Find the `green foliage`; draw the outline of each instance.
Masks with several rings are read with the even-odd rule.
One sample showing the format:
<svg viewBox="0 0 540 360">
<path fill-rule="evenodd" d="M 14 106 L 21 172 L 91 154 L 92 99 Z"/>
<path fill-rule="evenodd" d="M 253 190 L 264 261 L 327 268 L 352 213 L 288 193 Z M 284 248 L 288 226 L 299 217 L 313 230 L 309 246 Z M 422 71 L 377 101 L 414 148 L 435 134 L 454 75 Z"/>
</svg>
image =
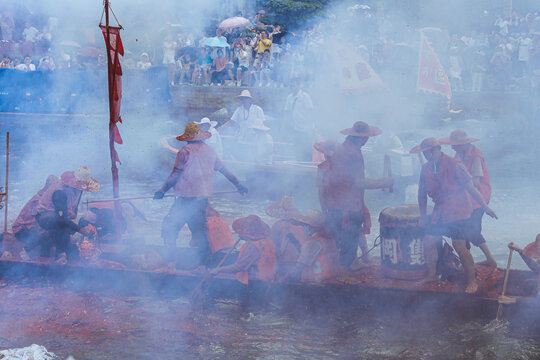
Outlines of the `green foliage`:
<svg viewBox="0 0 540 360">
<path fill-rule="evenodd" d="M 267 24 L 279 24 L 288 29 L 293 29 L 304 24 L 322 13 L 325 6 L 332 0 L 257 0 L 257 9 L 264 8 L 267 12 L 267 16 L 260 20 Z"/>
</svg>

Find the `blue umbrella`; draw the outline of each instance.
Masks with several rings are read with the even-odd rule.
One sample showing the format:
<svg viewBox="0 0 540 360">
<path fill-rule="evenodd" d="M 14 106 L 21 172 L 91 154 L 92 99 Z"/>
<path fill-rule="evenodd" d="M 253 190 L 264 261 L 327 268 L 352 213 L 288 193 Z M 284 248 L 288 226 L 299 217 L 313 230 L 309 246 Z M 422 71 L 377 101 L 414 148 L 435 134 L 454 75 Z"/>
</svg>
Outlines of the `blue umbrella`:
<svg viewBox="0 0 540 360">
<path fill-rule="evenodd" d="M 212 37 L 211 38 L 207 38 L 203 40 L 200 42 L 200 46 L 219 47 L 230 47 L 226 40 L 224 38 Z"/>
</svg>

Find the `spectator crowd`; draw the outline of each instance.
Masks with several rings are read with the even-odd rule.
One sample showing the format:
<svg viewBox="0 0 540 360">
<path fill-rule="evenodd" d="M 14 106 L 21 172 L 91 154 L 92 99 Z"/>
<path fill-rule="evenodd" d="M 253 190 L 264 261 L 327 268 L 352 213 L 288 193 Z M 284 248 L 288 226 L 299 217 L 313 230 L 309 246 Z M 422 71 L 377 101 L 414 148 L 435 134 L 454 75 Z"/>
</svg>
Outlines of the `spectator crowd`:
<svg viewBox="0 0 540 360">
<path fill-rule="evenodd" d="M 250 25 L 224 30 L 217 28 L 215 33 L 192 32 L 184 30 L 166 33 L 159 42 L 148 42 L 148 47 L 136 54 L 127 50 L 122 62 L 124 68 L 145 70 L 153 66 L 167 66 L 170 85 L 277 87 L 288 86 L 291 78 L 300 75 L 309 84 L 317 73 L 326 73 L 329 68 L 324 65 L 331 56 L 339 55 L 332 46 L 340 42 L 353 49 L 369 63 L 385 82 L 391 83 L 402 68 L 413 68 L 417 62 L 418 34 L 416 30 L 402 31 L 396 27 L 394 19 L 364 6 L 351 6 L 342 24 L 354 24 L 359 31 L 346 31 L 334 29 L 331 21 L 320 22 L 294 32 L 285 30 L 278 24 L 269 25 L 262 23 L 269 19 L 263 10 L 249 17 Z M 519 15 L 514 11 L 509 18 L 498 17 L 489 30 L 481 29 L 466 33 L 453 33 L 443 30 L 431 40 L 449 78 L 453 91 L 498 91 L 513 90 L 523 85 L 537 87 L 540 82 L 540 15 L 533 13 Z M 46 70 L 74 70 L 103 67 L 106 61 L 101 46 L 93 44 L 89 52 L 73 41 L 55 42 L 59 20 L 51 17 L 41 23 L 41 31 L 28 20 L 21 31 L 17 31 L 14 18 L 9 11 L 2 11 L 0 18 L 0 54 L 2 58 L 0 67 L 23 71 Z"/>
</svg>

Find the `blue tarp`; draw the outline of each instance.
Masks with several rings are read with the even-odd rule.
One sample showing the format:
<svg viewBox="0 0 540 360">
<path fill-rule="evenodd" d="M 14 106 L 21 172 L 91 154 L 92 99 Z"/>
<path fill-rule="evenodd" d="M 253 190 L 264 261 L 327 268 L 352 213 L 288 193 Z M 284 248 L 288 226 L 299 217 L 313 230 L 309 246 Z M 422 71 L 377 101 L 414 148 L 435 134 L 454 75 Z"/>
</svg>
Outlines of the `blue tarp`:
<svg viewBox="0 0 540 360">
<path fill-rule="evenodd" d="M 0 69 L 0 112 L 58 113 L 104 113 L 108 111 L 107 79 L 106 70 L 52 71 L 39 71 L 26 72 L 10 69 Z M 162 107 L 168 104 L 170 99 L 167 68 L 162 66 L 156 66 L 144 71 L 140 70 L 125 70 L 122 79 L 123 88 L 122 105 L 122 110 L 128 110 L 140 107 Z"/>
</svg>

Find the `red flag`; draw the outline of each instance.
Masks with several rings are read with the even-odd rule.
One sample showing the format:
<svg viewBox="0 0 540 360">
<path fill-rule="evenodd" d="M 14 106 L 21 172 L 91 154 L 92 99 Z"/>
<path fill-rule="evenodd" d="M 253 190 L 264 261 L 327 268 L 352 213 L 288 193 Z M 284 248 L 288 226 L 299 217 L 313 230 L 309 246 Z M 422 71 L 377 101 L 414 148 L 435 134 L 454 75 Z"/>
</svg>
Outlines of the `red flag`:
<svg viewBox="0 0 540 360">
<path fill-rule="evenodd" d="M 452 94 L 450 84 L 447 76 L 433 48 L 429 43 L 425 35 L 421 33 L 421 39 L 419 61 L 419 66 L 417 88 L 420 91 L 424 91 L 445 96 L 449 107 Z"/>
<path fill-rule="evenodd" d="M 122 71 L 119 59 L 119 55 L 124 56 L 124 50 L 119 31 L 120 31 L 120 27 L 108 27 L 109 31 L 109 42 L 107 42 L 107 27 L 100 24 L 109 56 L 108 61 L 110 81 L 112 85 L 112 102 L 110 114 L 110 126 L 113 132 L 112 136 L 115 143 L 122 144 L 123 142 L 118 129 L 117 123 L 122 121 L 120 114 L 122 91 Z M 120 163 L 118 155 L 116 151 L 113 147 L 115 161 Z"/>
</svg>

